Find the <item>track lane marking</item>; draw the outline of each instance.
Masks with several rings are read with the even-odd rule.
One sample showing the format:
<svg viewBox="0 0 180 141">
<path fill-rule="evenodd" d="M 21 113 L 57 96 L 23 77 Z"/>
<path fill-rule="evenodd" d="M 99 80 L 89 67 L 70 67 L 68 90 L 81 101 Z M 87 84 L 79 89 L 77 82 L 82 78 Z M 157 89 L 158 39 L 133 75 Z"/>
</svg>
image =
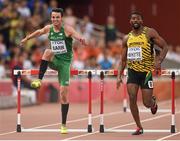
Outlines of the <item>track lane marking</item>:
<svg viewBox="0 0 180 141">
<path fill-rule="evenodd" d="M 175 136 L 179 134 L 180 134 L 180 132 L 176 132 L 178 133 L 174 133 L 170 135 L 162 137 L 162 138 L 157 139 L 157 141 L 161 141 L 168 138 Z"/>
</svg>

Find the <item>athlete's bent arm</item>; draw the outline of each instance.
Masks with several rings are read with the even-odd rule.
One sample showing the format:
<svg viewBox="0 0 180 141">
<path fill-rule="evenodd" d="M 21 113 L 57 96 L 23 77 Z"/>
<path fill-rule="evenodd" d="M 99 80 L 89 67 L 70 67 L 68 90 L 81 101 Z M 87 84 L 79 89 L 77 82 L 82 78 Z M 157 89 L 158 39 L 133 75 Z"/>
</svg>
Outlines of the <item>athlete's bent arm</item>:
<svg viewBox="0 0 180 141">
<path fill-rule="evenodd" d="M 160 51 L 160 55 L 158 56 L 158 60 L 157 60 L 155 65 L 156 69 L 160 69 L 160 66 L 166 55 L 168 51 L 168 46 L 166 42 L 158 33 L 155 29 L 151 28 L 150 28 L 148 32 L 149 37 L 153 39 L 154 43 L 159 46 L 162 50 Z"/>
<path fill-rule="evenodd" d="M 23 39 L 21 41 L 21 46 L 23 44 L 28 40 L 33 38 L 38 37 L 49 32 L 50 28 L 50 25 L 46 25 L 48 26 L 43 27 L 45 28 L 39 29 L 28 35 Z"/>
<path fill-rule="evenodd" d="M 87 46 L 87 44 L 85 38 L 81 37 L 83 36 L 81 35 L 77 32 L 74 30 L 75 29 L 69 26 L 65 26 L 65 31 L 67 34 L 69 36 L 76 39 L 77 40 L 81 42 L 81 44 Z"/>
<path fill-rule="evenodd" d="M 121 60 L 119 64 L 118 72 L 117 81 L 117 90 L 120 86 L 120 83 L 122 83 L 122 77 L 121 79 L 124 70 L 126 66 L 127 56 L 127 44 L 128 36 L 126 35 L 123 40 L 122 45 L 122 53 Z"/>
</svg>

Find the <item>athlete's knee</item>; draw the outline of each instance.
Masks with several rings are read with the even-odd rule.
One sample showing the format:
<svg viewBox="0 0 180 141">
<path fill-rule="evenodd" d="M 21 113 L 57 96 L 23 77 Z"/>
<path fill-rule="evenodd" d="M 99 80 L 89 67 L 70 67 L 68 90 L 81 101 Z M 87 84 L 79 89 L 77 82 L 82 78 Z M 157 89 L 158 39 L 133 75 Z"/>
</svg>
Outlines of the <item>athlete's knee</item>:
<svg viewBox="0 0 180 141">
<path fill-rule="evenodd" d="M 50 49 L 46 49 L 44 52 L 42 59 L 47 60 L 49 61 L 53 55 L 52 51 Z"/>
<path fill-rule="evenodd" d="M 60 93 L 61 103 L 65 104 L 68 103 L 68 88 L 65 86 L 61 86 L 60 91 Z"/>
<path fill-rule="evenodd" d="M 129 100 L 132 101 L 136 101 L 137 97 L 137 95 L 133 93 L 129 93 Z"/>
</svg>

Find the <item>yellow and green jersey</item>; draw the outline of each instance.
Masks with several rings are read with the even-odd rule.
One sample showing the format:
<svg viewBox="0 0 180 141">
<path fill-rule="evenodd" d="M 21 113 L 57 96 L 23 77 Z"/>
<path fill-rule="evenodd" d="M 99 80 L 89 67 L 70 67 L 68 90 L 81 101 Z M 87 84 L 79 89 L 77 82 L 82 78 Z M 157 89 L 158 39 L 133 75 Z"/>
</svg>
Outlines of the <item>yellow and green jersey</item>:
<svg viewBox="0 0 180 141">
<path fill-rule="evenodd" d="M 154 66 L 154 57 L 153 46 L 151 42 L 148 38 L 146 33 L 148 29 L 147 27 L 144 27 L 142 33 L 138 35 L 134 35 L 131 31 L 128 35 L 127 46 L 127 67 L 136 71 L 141 72 L 148 72 L 153 70 Z"/>
</svg>

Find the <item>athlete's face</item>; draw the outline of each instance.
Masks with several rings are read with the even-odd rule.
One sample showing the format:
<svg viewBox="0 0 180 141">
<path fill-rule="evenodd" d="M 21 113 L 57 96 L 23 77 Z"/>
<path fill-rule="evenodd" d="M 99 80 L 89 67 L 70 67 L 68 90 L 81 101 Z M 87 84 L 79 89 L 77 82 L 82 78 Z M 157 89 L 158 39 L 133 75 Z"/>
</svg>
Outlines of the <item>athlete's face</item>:
<svg viewBox="0 0 180 141">
<path fill-rule="evenodd" d="M 51 15 L 51 20 L 53 25 L 57 25 L 61 24 L 62 20 L 62 18 L 61 13 L 57 12 L 52 12 Z"/>
<path fill-rule="evenodd" d="M 142 17 L 140 15 L 134 14 L 132 16 L 131 14 L 130 23 L 133 29 L 138 30 L 141 26 L 143 23 Z"/>
</svg>

